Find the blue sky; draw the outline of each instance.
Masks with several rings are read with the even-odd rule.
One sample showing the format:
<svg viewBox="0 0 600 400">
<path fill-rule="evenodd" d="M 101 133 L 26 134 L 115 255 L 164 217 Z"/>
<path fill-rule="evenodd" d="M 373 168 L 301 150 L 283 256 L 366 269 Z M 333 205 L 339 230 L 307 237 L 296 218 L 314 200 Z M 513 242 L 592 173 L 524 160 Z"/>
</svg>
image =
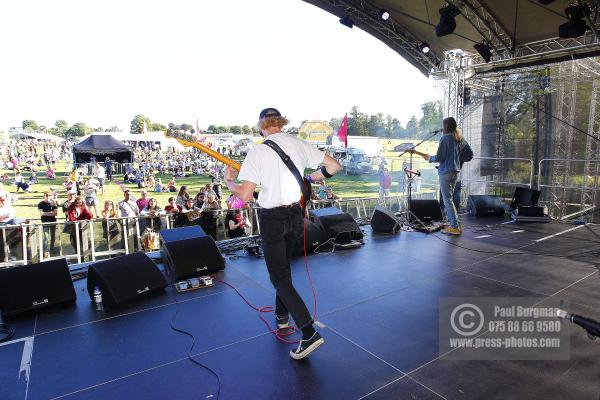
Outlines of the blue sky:
<svg viewBox="0 0 600 400">
<path fill-rule="evenodd" d="M 53 125 L 56 119 L 65 119 L 70 123 L 82 121 L 92 126 L 118 126 L 126 129 L 135 114 L 142 113 L 157 122 L 195 123 L 196 117 L 204 129 L 208 124 L 233 125 L 255 124 L 260 108 L 277 107 L 297 126 L 303 119 L 327 119 L 347 113 L 354 104 L 367 113 L 381 112 L 399 117 L 403 124 L 414 114 L 419 115 L 422 101 L 442 98 L 440 89 L 391 49 L 358 28 L 349 29 L 338 22 L 338 18 L 300 0 L 144 0 L 109 0 L 92 2 L 79 0 L 20 0 L 0 2 L 2 49 L 0 65 L 0 130 L 19 125 L 23 119 L 35 119 L 39 124 Z"/>
</svg>

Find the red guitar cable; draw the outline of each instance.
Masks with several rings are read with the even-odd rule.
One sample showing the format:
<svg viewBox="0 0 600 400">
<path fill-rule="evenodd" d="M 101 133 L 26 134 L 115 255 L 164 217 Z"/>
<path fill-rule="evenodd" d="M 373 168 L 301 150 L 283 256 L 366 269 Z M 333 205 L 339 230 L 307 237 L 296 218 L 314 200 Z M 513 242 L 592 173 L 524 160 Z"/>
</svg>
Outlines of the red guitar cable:
<svg viewBox="0 0 600 400">
<path fill-rule="evenodd" d="M 268 328 L 269 332 L 274 334 L 277 339 L 285 343 L 292 344 L 299 343 L 299 340 L 293 341 L 288 340 L 285 338 L 300 330 L 295 326 L 291 326 L 287 328 L 279 329 L 272 329 L 272 327 L 262 315 L 264 313 L 270 313 L 274 311 L 274 306 L 266 306 L 258 307 L 249 302 L 249 300 L 234 286 L 221 280 L 215 278 L 214 281 L 227 285 L 235 291 L 243 300 L 248 306 L 258 312 L 258 318 L 262 320 Z M 306 219 L 303 217 L 303 225 L 304 223 L 303 232 L 304 230 L 303 244 L 305 268 L 306 272 L 313 296 L 313 321 L 316 321 L 317 313 L 317 306 L 316 293 L 308 267 L 307 257 L 306 234 Z"/>
</svg>

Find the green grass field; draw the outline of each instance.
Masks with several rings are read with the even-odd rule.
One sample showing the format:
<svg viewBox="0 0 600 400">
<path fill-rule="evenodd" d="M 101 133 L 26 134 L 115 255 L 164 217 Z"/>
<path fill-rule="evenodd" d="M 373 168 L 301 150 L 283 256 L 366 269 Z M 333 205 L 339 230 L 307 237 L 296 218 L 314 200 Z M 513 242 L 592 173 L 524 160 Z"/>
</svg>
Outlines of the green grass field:
<svg viewBox="0 0 600 400">
<path fill-rule="evenodd" d="M 14 206 L 17 212 L 17 218 L 39 219 L 38 204 L 43 199 L 43 193 L 54 186 L 58 189 L 60 203 L 66 199 L 66 194 L 63 185 L 71 168 L 66 161 L 60 161 L 57 165 L 57 180 L 47 180 L 43 168 L 38 171 L 38 184 L 33 185 L 29 194 L 21 191 L 17 194 L 18 199 Z M 328 181 L 328 185 L 332 186 L 336 194 L 342 198 L 359 197 L 377 197 L 379 189 L 377 173 L 366 175 L 346 175 L 342 172 Z M 394 182 L 392 194 L 395 194 L 397 177 L 401 172 L 403 159 L 408 160 L 407 156 L 398 159 L 399 153 L 387 150 L 402 142 L 417 142 L 413 140 L 392 140 L 386 146 L 385 156 L 388 161 L 388 168 L 392 173 Z M 117 183 L 123 183 L 122 175 L 115 175 L 112 182 L 107 182 L 104 195 L 99 193 L 99 200 L 98 211 L 101 212 L 105 200 L 119 201 L 123 199 L 122 188 Z M 210 182 L 210 176 L 193 176 L 191 177 L 177 179 L 177 186 L 186 185 L 191 196 L 195 196 L 203 185 Z M 165 206 L 169 197 L 176 195 L 176 193 L 158 193 L 148 190 L 150 198 L 156 198 L 161 207 Z M 425 163 L 421 157 L 415 156 L 413 160 L 417 169 L 433 174 L 433 165 Z M 1 170 L 1 174 L 8 173 L 10 180 L 4 182 L 4 187 L 7 192 L 15 193 L 16 188 L 13 184 L 14 173 L 9 170 Z M 421 146 L 420 151 L 432 153 L 437 149 L 437 142 L 428 142 Z M 135 198 L 139 198 L 140 189 L 134 184 L 123 185 L 131 190 Z M 162 178 L 162 182 L 166 185 L 171 175 L 157 175 L 156 178 Z M 224 187 L 223 192 L 225 198 L 229 196 L 228 190 Z M 23 171 L 24 179 L 29 178 L 29 172 Z"/>
</svg>

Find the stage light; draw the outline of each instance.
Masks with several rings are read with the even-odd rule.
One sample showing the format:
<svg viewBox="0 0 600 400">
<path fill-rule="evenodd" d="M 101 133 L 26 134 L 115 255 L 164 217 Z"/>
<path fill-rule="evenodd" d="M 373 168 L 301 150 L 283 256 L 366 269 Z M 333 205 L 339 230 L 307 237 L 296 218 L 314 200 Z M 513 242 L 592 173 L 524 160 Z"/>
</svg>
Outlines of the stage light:
<svg viewBox="0 0 600 400">
<path fill-rule="evenodd" d="M 390 16 L 389 11 L 385 9 L 381 9 L 378 13 L 378 17 L 379 19 L 384 21 L 388 20 Z"/>
<path fill-rule="evenodd" d="M 538 0 L 538 4 L 539 3 L 543 5 L 548 5 L 554 2 L 556 0 Z"/>
<path fill-rule="evenodd" d="M 419 45 L 419 50 L 423 53 L 425 54 L 429 53 L 430 49 L 428 43 L 424 42 Z"/>
<path fill-rule="evenodd" d="M 459 15 L 460 11 L 453 5 L 449 4 L 439 10 L 440 17 L 440 21 L 435 28 L 436 34 L 439 37 L 445 36 L 453 33 L 456 28 L 456 24 L 455 17 Z"/>
<path fill-rule="evenodd" d="M 483 43 L 478 43 L 473 46 L 474 48 L 478 53 L 484 60 L 486 63 L 490 61 L 492 56 L 492 53 L 490 48 L 486 43 L 482 42 Z"/>
<path fill-rule="evenodd" d="M 348 27 L 349 28 L 353 28 L 354 23 L 352 19 L 348 16 L 347 15 L 340 18 L 339 22 L 343 25 Z"/>
<path fill-rule="evenodd" d="M 565 12 L 569 19 L 569 21 L 559 26 L 559 37 L 564 38 L 575 38 L 585 34 L 587 27 L 585 17 L 590 15 L 590 11 L 589 6 L 585 3 L 572 6 L 565 9 Z"/>
</svg>

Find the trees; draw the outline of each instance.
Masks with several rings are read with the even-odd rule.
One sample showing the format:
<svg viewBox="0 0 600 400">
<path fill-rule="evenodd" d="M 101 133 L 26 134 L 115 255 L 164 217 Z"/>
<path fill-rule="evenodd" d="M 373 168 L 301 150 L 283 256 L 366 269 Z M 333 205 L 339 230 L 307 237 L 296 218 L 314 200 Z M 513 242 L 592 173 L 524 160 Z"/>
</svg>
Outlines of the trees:
<svg viewBox="0 0 600 400">
<path fill-rule="evenodd" d="M 413 115 L 409 120 L 406 125 L 406 133 L 407 137 L 416 138 L 418 134 L 418 122 L 417 118 Z"/>
<path fill-rule="evenodd" d="M 33 120 L 23 120 L 22 123 L 22 127 L 24 131 L 34 132 L 38 130 L 39 128 L 38 124 Z"/>
<path fill-rule="evenodd" d="M 164 131 L 168 128 L 166 126 L 160 123 L 152 123 L 148 125 L 148 130 L 151 131 Z"/>
<path fill-rule="evenodd" d="M 136 134 L 141 134 L 144 129 L 144 121 L 146 125 L 146 130 L 150 123 L 151 123 L 150 119 L 146 117 L 142 114 L 137 114 L 133 119 L 130 125 L 130 132 Z"/>
<path fill-rule="evenodd" d="M 443 118 L 442 105 L 440 101 L 429 101 L 422 104 L 421 108 L 423 115 L 419 121 L 418 132 L 419 130 L 419 135 L 424 137 L 433 131 L 440 128 Z"/>
<path fill-rule="evenodd" d="M 87 133 L 92 131 L 92 129 L 82 122 L 78 122 L 71 126 L 64 134 L 65 137 L 78 137 L 86 135 Z"/>
</svg>

